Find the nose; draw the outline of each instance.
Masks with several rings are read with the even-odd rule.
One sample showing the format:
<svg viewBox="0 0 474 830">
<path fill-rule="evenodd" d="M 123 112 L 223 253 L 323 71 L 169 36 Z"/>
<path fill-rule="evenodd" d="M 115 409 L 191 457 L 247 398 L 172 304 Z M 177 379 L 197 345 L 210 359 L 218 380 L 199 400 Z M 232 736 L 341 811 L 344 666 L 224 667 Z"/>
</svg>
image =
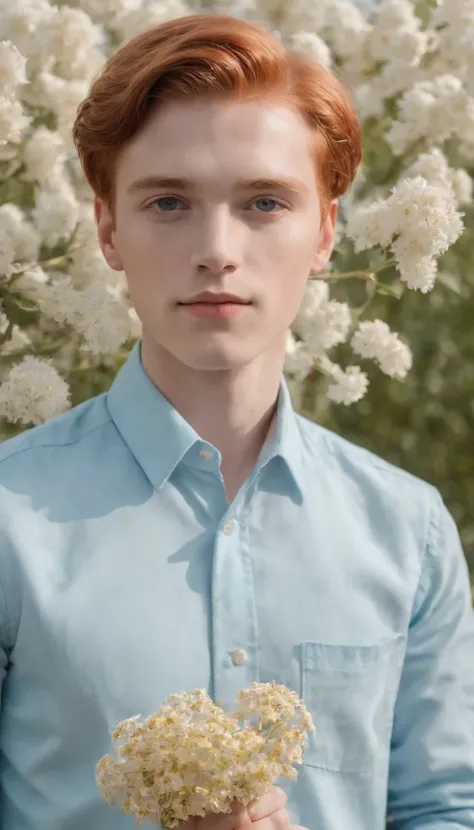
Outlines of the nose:
<svg viewBox="0 0 474 830">
<path fill-rule="evenodd" d="M 231 273 L 237 270 L 240 263 L 239 244 L 239 231 L 238 224 L 224 205 L 205 216 L 197 229 L 197 243 L 192 258 L 192 265 L 198 272 L 218 276 L 225 273 Z"/>
</svg>

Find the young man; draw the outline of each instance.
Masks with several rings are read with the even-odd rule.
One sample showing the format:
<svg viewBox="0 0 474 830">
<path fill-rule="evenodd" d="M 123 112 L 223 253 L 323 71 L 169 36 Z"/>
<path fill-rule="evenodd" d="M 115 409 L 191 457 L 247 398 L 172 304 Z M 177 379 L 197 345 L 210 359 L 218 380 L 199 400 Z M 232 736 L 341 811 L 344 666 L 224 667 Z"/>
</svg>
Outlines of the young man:
<svg viewBox="0 0 474 830">
<path fill-rule="evenodd" d="M 143 324 L 143 337 L 107 393 L 3 445 L 0 466 L 2 701 L 0 728 L 0 830 L 132 830 L 133 820 L 101 802 L 94 781 L 95 762 L 110 749 L 110 731 L 121 718 L 154 712 L 169 693 L 201 687 L 230 706 L 239 688 L 273 679 L 298 691 L 305 699 L 317 726 L 297 782 L 283 785 L 287 795 L 276 789 L 250 809 L 190 822 L 188 830 L 276 830 L 293 824 L 316 830 L 384 830 L 387 811 L 399 830 L 474 830 L 474 626 L 467 570 L 456 530 L 436 490 L 294 414 L 282 376 L 286 332 L 297 312 L 309 273 L 323 269 L 332 252 L 338 198 L 352 181 L 362 152 L 359 126 L 347 96 L 336 79 L 322 68 L 287 54 L 279 41 L 263 30 L 227 17 L 193 16 L 170 22 L 129 42 L 108 62 L 79 111 L 74 136 L 85 173 L 95 192 L 99 243 L 110 267 L 126 272 L 132 300 Z"/>
</svg>

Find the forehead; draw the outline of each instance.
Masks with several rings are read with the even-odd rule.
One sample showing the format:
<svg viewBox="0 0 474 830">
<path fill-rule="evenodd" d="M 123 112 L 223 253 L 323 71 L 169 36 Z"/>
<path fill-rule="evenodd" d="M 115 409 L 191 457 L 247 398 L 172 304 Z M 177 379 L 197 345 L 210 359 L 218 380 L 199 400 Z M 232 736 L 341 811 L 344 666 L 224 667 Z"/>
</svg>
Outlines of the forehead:
<svg viewBox="0 0 474 830">
<path fill-rule="evenodd" d="M 157 169 L 169 176 L 198 178 L 204 180 L 218 177 L 221 182 L 240 178 L 290 176 L 299 178 L 309 187 L 314 179 L 314 160 L 312 135 L 302 116 L 288 105 L 276 102 L 248 101 L 234 102 L 199 99 L 192 101 L 176 101 L 165 105 L 151 116 L 142 130 L 124 150 L 119 160 L 117 172 L 117 184 L 126 187 L 132 178 L 152 173 Z"/>
</svg>

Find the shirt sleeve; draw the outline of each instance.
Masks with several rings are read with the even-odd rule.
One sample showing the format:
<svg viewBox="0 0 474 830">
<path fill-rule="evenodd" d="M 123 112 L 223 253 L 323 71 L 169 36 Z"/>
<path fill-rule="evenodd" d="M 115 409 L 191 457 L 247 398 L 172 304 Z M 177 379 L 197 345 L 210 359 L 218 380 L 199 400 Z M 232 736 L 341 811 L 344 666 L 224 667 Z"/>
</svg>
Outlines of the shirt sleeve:
<svg viewBox="0 0 474 830">
<path fill-rule="evenodd" d="M 474 830 L 474 616 L 468 570 L 455 523 L 435 490 L 425 552 L 409 630 L 405 662 L 395 712 L 392 740 L 388 798 L 389 827 L 407 830 Z"/>
</svg>

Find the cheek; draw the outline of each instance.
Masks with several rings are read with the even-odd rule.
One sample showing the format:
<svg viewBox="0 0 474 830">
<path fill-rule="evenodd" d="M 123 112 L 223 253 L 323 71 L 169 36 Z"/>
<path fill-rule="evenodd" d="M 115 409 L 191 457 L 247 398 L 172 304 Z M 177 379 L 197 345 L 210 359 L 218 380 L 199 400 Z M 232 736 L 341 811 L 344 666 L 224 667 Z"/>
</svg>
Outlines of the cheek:
<svg viewBox="0 0 474 830">
<path fill-rule="evenodd" d="M 294 269 L 298 271 L 311 268 L 311 263 L 318 246 L 320 234 L 317 217 L 299 216 L 281 223 L 281 226 L 273 236 L 273 257 L 279 261 L 292 264 Z"/>
<path fill-rule="evenodd" d="M 124 260 L 136 271 L 142 273 L 144 277 L 148 274 L 153 275 L 157 273 L 175 272 L 178 264 L 187 257 L 188 240 L 184 239 L 165 224 L 158 225 L 149 220 L 148 222 L 136 223 L 135 228 L 132 224 L 123 235 L 121 252 Z"/>
<path fill-rule="evenodd" d="M 131 276 L 136 275 L 142 275 L 144 279 L 147 273 L 154 270 L 157 260 L 157 240 L 154 234 L 149 231 L 149 229 L 144 229 L 143 224 L 132 220 L 128 225 L 117 226 L 115 245 L 119 253 L 123 263 L 125 272 Z"/>
<path fill-rule="evenodd" d="M 281 292 L 289 296 L 300 293 L 304 290 L 309 275 L 311 271 L 314 255 L 317 249 L 317 234 L 303 233 L 300 229 L 289 232 L 283 228 L 281 233 L 276 235 L 272 245 L 268 252 L 269 271 L 273 276 L 271 281 L 279 283 Z"/>
</svg>

